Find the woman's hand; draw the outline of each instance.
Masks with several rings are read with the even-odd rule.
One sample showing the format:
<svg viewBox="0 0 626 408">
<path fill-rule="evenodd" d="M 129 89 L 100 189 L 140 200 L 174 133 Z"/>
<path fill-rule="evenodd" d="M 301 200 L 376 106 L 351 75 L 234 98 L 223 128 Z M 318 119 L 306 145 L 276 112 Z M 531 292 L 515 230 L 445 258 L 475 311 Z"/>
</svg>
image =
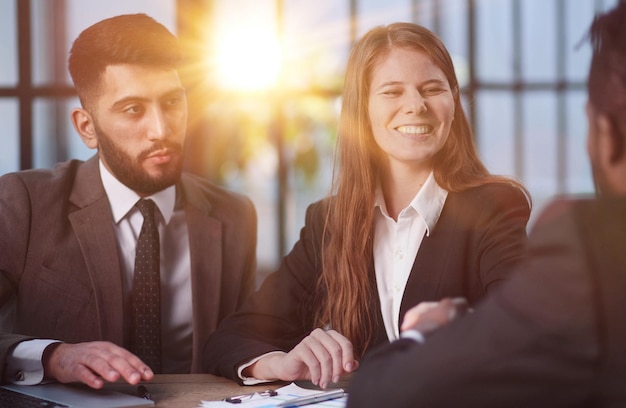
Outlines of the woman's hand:
<svg viewBox="0 0 626 408">
<path fill-rule="evenodd" d="M 261 359 L 244 371 L 244 375 L 253 377 L 258 379 L 291 381 L 296 380 L 310 380 L 313 384 L 318 385 L 322 388 L 326 388 L 329 382 L 338 382 L 342 374 L 354 371 L 358 366 L 358 362 L 354 359 L 352 343 L 345 337 L 334 330 L 325 331 L 321 329 L 315 329 L 288 353 L 278 353 L 269 355 Z"/>
</svg>

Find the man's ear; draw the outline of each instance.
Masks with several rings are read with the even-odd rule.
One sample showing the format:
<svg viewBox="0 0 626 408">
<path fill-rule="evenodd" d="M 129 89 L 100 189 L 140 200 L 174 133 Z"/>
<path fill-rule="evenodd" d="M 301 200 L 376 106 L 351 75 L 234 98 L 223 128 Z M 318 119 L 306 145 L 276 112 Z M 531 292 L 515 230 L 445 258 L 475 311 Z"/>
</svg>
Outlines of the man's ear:
<svg viewBox="0 0 626 408">
<path fill-rule="evenodd" d="M 98 147 L 98 142 L 93 119 L 91 115 L 83 108 L 74 108 L 71 113 L 71 119 L 74 127 L 87 147 L 94 149 Z"/>
<path fill-rule="evenodd" d="M 596 118 L 597 122 L 597 128 L 602 158 L 607 164 L 614 165 L 620 161 L 626 159 L 626 153 L 623 138 L 611 118 L 604 114 L 598 114 Z"/>
</svg>

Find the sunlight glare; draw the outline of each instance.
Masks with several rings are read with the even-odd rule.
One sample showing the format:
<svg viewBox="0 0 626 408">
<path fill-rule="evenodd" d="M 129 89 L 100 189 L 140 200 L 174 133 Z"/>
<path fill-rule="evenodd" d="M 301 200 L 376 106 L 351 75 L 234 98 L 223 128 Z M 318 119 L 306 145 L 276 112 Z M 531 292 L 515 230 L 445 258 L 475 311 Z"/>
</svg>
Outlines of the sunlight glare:
<svg viewBox="0 0 626 408">
<path fill-rule="evenodd" d="M 239 21 L 235 24 L 225 25 L 215 33 L 215 45 L 214 66 L 216 70 L 218 86 L 226 90 L 243 91 L 259 91 L 271 88 L 276 84 L 280 71 L 282 61 L 281 56 L 280 44 L 274 29 L 271 25 L 261 19 L 255 19 L 251 21 Z"/>
</svg>

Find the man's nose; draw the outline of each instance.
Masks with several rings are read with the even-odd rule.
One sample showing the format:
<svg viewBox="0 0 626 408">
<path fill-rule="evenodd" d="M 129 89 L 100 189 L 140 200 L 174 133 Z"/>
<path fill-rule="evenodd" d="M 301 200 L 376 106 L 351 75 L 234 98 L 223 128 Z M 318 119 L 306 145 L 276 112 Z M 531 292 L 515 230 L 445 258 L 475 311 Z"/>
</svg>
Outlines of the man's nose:
<svg viewBox="0 0 626 408">
<path fill-rule="evenodd" d="M 161 140 L 167 138 L 170 131 L 169 125 L 165 114 L 161 108 L 155 108 L 151 110 L 149 119 L 149 123 L 148 138 L 152 140 Z"/>
</svg>

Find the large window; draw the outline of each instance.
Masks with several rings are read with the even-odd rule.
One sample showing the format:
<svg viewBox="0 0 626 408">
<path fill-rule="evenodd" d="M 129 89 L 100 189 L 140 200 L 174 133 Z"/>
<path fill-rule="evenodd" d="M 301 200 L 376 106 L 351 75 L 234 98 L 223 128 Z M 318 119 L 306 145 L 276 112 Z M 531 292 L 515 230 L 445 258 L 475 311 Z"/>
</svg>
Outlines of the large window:
<svg viewBox="0 0 626 408">
<path fill-rule="evenodd" d="M 584 112 L 585 82 L 590 56 L 588 43 L 577 47 L 596 12 L 612 7 L 618 0 L 200 0 L 151 0 L 99 1 L 67 0 L 1 0 L 0 35 L 9 41 L 0 42 L 0 115 L 3 125 L 0 154 L 0 174 L 21 169 L 52 166 L 55 162 L 92 156 L 71 126 L 68 113 L 77 103 L 65 65 L 70 44 L 82 29 L 103 18 L 123 13 L 146 12 L 178 34 L 203 68 L 190 81 L 189 169 L 252 197 L 259 214 L 259 265 L 262 270 L 272 270 L 298 238 L 307 205 L 329 193 L 343 72 L 351 43 L 372 26 L 399 21 L 415 21 L 438 33 L 451 51 L 461 85 L 466 111 L 472 123 L 481 156 L 492 172 L 516 177 L 528 187 L 535 201 L 535 215 L 547 200 L 558 194 L 591 192 L 593 187 L 584 147 L 586 127 Z M 221 58 L 244 58 L 225 72 L 219 66 Z M 257 89 L 238 89 L 245 79 L 264 86 Z M 281 54 L 262 48 L 274 41 Z M 223 75 L 235 74 L 233 82 Z"/>
</svg>

